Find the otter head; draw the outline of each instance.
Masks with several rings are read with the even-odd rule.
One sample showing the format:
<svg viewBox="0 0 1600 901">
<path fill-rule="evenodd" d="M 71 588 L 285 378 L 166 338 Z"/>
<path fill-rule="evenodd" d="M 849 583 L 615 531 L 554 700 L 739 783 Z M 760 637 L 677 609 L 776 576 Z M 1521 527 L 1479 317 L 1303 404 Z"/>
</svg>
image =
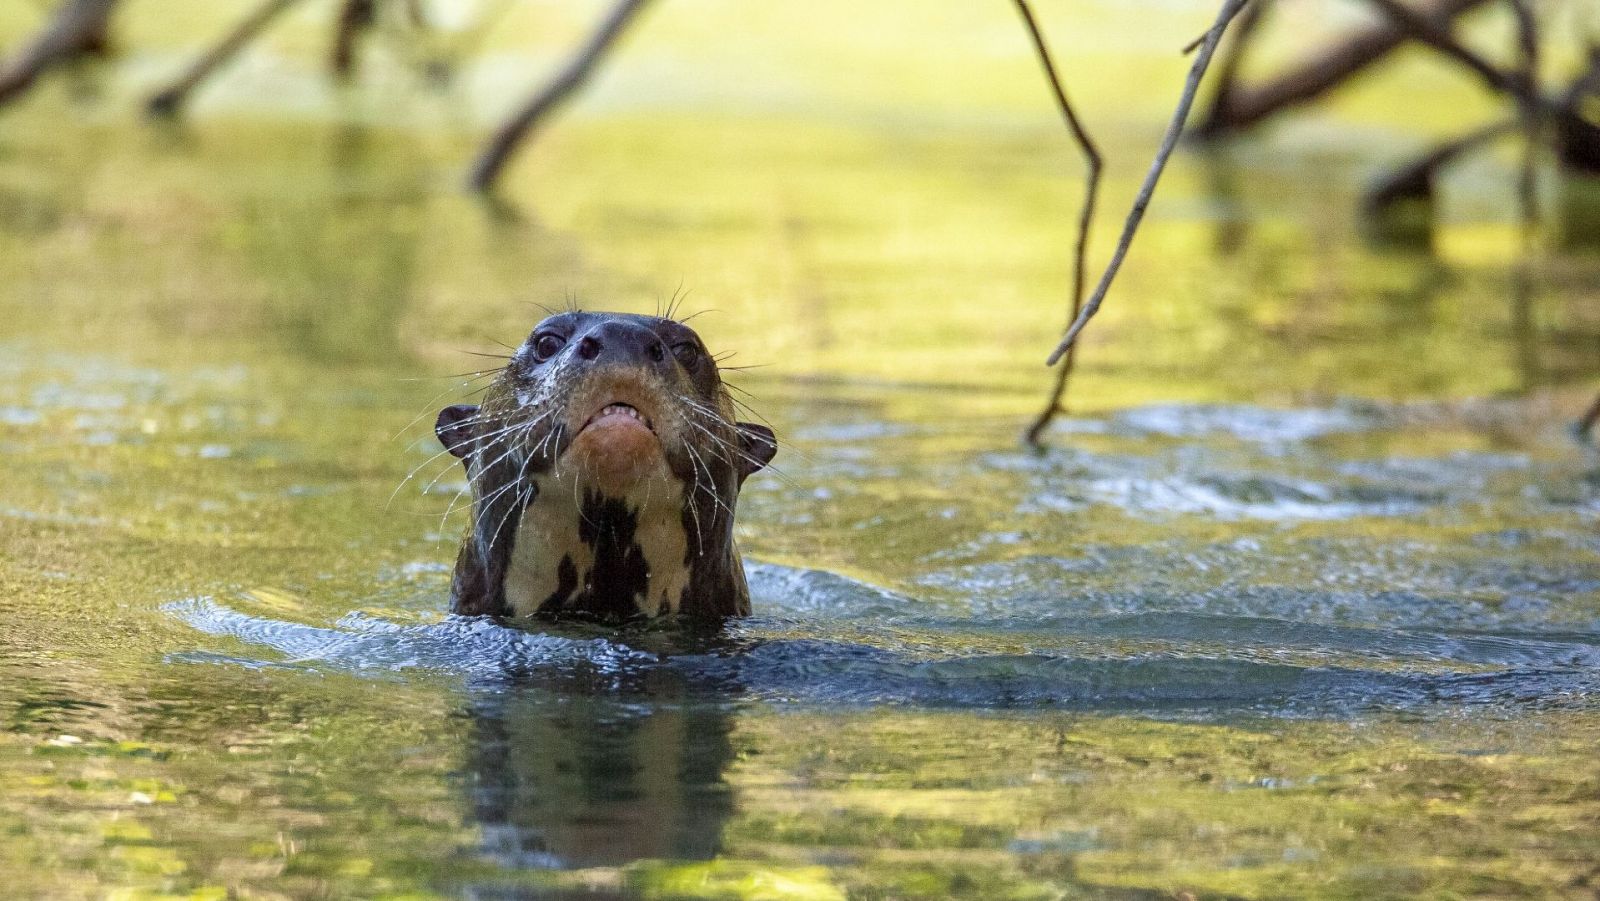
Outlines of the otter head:
<svg viewBox="0 0 1600 901">
<path fill-rule="evenodd" d="M 680 612 L 710 618 L 749 613 L 748 593 L 732 532 L 737 495 L 745 479 L 768 463 L 776 453 L 775 437 L 766 426 L 739 422 L 717 366 L 694 330 L 672 319 L 612 313 L 566 312 L 541 321 L 491 385 L 481 405 L 454 405 L 441 410 L 435 427 L 439 439 L 466 467 L 474 500 L 472 524 L 457 561 L 451 607 L 459 613 L 508 615 L 573 613 L 613 620 Z"/>
</svg>

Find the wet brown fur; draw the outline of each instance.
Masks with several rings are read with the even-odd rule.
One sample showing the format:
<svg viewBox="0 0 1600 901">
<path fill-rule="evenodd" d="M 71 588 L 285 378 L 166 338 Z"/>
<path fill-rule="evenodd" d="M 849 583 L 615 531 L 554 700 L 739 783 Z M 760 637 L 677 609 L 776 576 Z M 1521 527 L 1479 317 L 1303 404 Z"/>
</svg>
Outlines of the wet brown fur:
<svg viewBox="0 0 1600 901">
<path fill-rule="evenodd" d="M 436 429 L 442 443 L 465 464 L 473 497 L 473 520 L 459 552 L 452 588 L 452 611 L 465 614 L 579 614 L 615 619 L 673 611 L 704 619 L 749 613 L 749 596 L 732 529 L 738 493 L 745 479 L 772 459 L 777 446 L 769 428 L 735 421 L 734 406 L 714 362 L 692 329 L 668 318 L 569 311 L 543 320 L 488 388 L 480 407 L 454 406 L 441 411 Z M 595 451 L 576 439 L 588 419 L 613 402 L 629 405 L 649 418 L 660 449 L 635 460 L 592 460 Z M 626 491 L 597 488 L 588 474 L 602 464 L 640 473 L 638 483 Z M 508 598 L 507 578 L 529 572 L 530 564 L 555 591 L 533 610 L 522 581 Z M 682 572 L 661 560 L 662 549 L 678 546 L 648 536 L 670 536 L 673 527 L 682 528 Z M 612 356 L 586 360 L 579 345 L 586 337 L 613 347 Z M 541 360 L 538 343 L 551 334 L 563 340 L 561 351 Z M 517 544 L 523 533 L 548 545 Z"/>
</svg>

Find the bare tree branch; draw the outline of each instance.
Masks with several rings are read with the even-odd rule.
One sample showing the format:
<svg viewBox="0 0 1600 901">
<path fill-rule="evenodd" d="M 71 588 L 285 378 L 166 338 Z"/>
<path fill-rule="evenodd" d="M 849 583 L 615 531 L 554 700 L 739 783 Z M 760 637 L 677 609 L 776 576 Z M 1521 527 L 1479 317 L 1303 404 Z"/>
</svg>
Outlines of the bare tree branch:
<svg viewBox="0 0 1600 901">
<path fill-rule="evenodd" d="M 473 191 L 483 193 L 489 190 L 509 157 L 547 115 L 556 109 L 585 83 L 597 65 L 634 17 L 649 0 L 619 0 L 586 44 L 555 79 L 539 92 L 515 115 L 498 130 L 472 167 L 468 183 Z"/>
<path fill-rule="evenodd" d="M 1411 36 L 1476 72 L 1490 88 L 1538 103 L 1528 85 L 1518 76 L 1503 71 L 1463 44 L 1451 32 L 1449 27 L 1419 13 L 1397 0 L 1368 0 L 1375 6 Z"/>
<path fill-rule="evenodd" d="M 44 29 L 9 61 L 0 66 L 0 105 L 29 89 L 40 74 L 53 66 L 79 56 L 104 52 L 107 45 L 107 28 L 117 0 L 65 0 Z"/>
<path fill-rule="evenodd" d="M 1219 107 L 1215 102 L 1193 131 L 1201 139 L 1216 139 L 1228 133 L 1248 128 L 1285 109 L 1314 100 L 1364 69 L 1386 57 L 1411 37 L 1406 31 L 1385 20 L 1361 30 L 1259 86 L 1236 86 L 1228 93 L 1226 105 Z M 1441 27 L 1467 12 L 1484 4 L 1488 0 L 1435 0 L 1419 9 L 1418 14 Z"/>
<path fill-rule="evenodd" d="M 1023 20 L 1064 121 L 1083 154 L 1087 164 L 1085 192 L 1079 216 L 1077 237 L 1074 254 L 1070 322 L 1078 316 L 1083 302 L 1086 277 L 1086 255 L 1104 161 L 1098 148 L 1079 119 L 1066 94 L 1040 28 L 1026 0 L 1015 0 L 1015 4 Z M 1053 388 L 1045 406 L 1026 432 L 1026 442 L 1036 448 L 1043 448 L 1042 435 L 1056 414 L 1063 410 L 1061 402 L 1075 362 L 1075 350 L 1069 350 L 1057 373 Z"/>
<path fill-rule="evenodd" d="M 1069 351 L 1084 328 L 1097 312 L 1129 249 L 1161 175 L 1180 137 L 1204 74 L 1228 25 L 1249 0 L 1224 0 L 1215 20 L 1199 50 L 1189 72 L 1186 84 L 1162 142 L 1126 219 L 1117 247 L 1098 285 L 1047 361 L 1047 365 L 1054 365 Z"/>
<path fill-rule="evenodd" d="M 168 87 L 152 96 L 146 105 L 146 114 L 154 116 L 170 116 L 179 113 L 190 92 L 214 71 L 232 58 L 271 23 L 274 18 L 294 4 L 298 0 L 265 0 L 215 46 L 196 60 L 187 71 Z"/>
<path fill-rule="evenodd" d="M 336 22 L 335 37 L 330 53 L 329 65 L 332 72 L 340 79 L 348 78 L 354 71 L 356 60 L 357 46 L 362 35 L 374 23 L 376 16 L 376 0 L 342 0 Z"/>
</svg>

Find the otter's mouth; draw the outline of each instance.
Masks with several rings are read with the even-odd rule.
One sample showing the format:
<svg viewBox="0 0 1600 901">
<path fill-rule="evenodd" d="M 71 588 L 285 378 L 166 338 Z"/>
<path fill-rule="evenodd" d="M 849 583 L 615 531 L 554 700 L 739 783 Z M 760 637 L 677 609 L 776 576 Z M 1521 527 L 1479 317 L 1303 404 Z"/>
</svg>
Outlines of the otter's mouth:
<svg viewBox="0 0 1600 901">
<path fill-rule="evenodd" d="M 606 401 L 597 405 L 576 432 L 570 446 L 580 471 L 607 495 L 622 496 L 663 461 L 664 446 L 651 418 L 643 409 L 609 392 L 599 395 Z"/>
<path fill-rule="evenodd" d="M 594 426 L 614 427 L 612 426 L 630 427 L 630 422 L 654 434 L 655 426 L 651 419 L 631 404 L 620 401 L 610 401 L 588 418 L 578 431 L 580 434 Z"/>
</svg>

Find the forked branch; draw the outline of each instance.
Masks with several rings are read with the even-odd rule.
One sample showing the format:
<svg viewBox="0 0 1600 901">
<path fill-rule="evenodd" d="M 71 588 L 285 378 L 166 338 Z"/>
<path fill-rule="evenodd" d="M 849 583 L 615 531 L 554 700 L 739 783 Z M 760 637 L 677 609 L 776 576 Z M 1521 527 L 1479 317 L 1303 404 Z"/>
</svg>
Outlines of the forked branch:
<svg viewBox="0 0 1600 901">
<path fill-rule="evenodd" d="M 1508 93 L 1527 103 L 1537 105 L 1539 101 L 1521 75 L 1503 71 L 1485 58 L 1459 41 L 1448 26 L 1419 13 L 1397 0 L 1368 0 L 1400 29 L 1416 39 L 1475 72 L 1491 89 Z"/>
<path fill-rule="evenodd" d="M 1384 17 L 1292 65 L 1276 76 L 1254 85 L 1244 85 L 1224 77 L 1219 85 L 1220 92 L 1193 132 L 1200 139 L 1215 139 L 1253 126 L 1284 110 L 1312 101 L 1346 82 L 1354 76 L 1384 59 L 1412 38 L 1409 30 L 1396 27 L 1390 18 Z M 1455 19 L 1484 4 L 1488 0 L 1432 0 L 1419 5 L 1417 13 L 1437 27 L 1446 27 Z"/>
<path fill-rule="evenodd" d="M 1024 22 L 1063 119 L 1086 160 L 1085 190 L 1080 211 L 1073 263 L 1073 282 L 1069 323 L 1077 317 L 1081 309 L 1085 289 L 1087 248 L 1103 166 L 1102 156 L 1069 101 L 1039 26 L 1026 0 L 1014 0 Z M 1075 351 L 1069 350 L 1056 376 L 1052 391 L 1045 406 L 1026 433 L 1026 441 L 1035 448 L 1042 448 L 1042 435 L 1054 417 L 1063 410 L 1061 402 L 1074 365 Z"/>
<path fill-rule="evenodd" d="M 1111 259 L 1094 291 L 1048 359 L 1047 364 L 1054 366 L 1071 349 L 1084 328 L 1098 311 L 1129 249 L 1166 164 L 1178 142 L 1204 75 L 1229 24 L 1249 0 L 1224 0 L 1211 28 L 1205 34 L 1189 72 L 1184 89 L 1159 149 L 1134 201 Z"/>
</svg>

